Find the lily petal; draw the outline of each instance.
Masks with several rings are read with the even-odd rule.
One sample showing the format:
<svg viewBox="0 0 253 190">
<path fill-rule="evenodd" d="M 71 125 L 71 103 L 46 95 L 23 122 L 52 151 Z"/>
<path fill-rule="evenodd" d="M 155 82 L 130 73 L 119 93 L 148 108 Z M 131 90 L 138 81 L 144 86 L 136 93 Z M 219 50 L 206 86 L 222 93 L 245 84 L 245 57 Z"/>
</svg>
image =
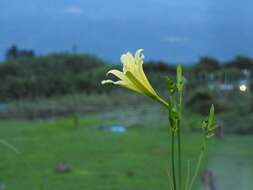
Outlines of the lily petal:
<svg viewBox="0 0 253 190">
<path fill-rule="evenodd" d="M 113 84 L 117 84 L 131 89 L 135 91 L 140 92 L 140 91 L 128 78 L 124 73 L 118 70 L 114 69 L 115 70 L 111 70 L 107 72 L 107 75 L 112 74 L 121 80 L 119 81 L 113 82 Z"/>
<path fill-rule="evenodd" d="M 127 73 L 125 72 L 132 70 L 132 68 L 135 62 L 135 60 L 133 56 L 130 52 L 126 52 L 128 53 L 122 55 L 120 59 L 122 64 L 123 64 L 123 73 Z"/>
<path fill-rule="evenodd" d="M 138 67 L 139 76 L 141 80 L 144 84 L 152 93 L 156 94 L 155 90 L 152 87 L 145 74 L 143 68 L 143 64 L 144 60 L 143 62 L 144 57 L 143 52 L 144 50 L 143 49 L 139 49 L 135 54 L 135 57 L 136 63 Z"/>
<path fill-rule="evenodd" d="M 135 60 L 137 65 L 142 65 L 143 64 L 144 56 L 143 51 L 145 50 L 141 49 L 138 49 L 135 54 Z"/>
<path fill-rule="evenodd" d="M 108 70 L 107 75 L 112 74 L 121 80 L 128 80 L 128 79 L 124 74 L 124 73 L 118 70 L 114 69 L 109 71 Z"/>
<path fill-rule="evenodd" d="M 115 82 L 111 80 L 103 80 L 102 79 L 101 84 L 106 84 L 111 83 L 115 84 Z"/>
<path fill-rule="evenodd" d="M 103 84 L 110 84 L 110 83 L 112 84 L 119 85 L 123 87 L 128 88 L 139 93 L 142 93 L 136 86 L 131 83 L 128 83 L 122 80 L 116 81 L 108 80 L 104 80 L 100 83 Z"/>
<path fill-rule="evenodd" d="M 148 90 L 150 89 L 147 89 L 134 75 L 130 72 L 128 71 L 127 70 L 126 75 L 131 82 L 144 94 L 150 97 L 154 98 L 154 94 L 153 94 Z"/>
</svg>

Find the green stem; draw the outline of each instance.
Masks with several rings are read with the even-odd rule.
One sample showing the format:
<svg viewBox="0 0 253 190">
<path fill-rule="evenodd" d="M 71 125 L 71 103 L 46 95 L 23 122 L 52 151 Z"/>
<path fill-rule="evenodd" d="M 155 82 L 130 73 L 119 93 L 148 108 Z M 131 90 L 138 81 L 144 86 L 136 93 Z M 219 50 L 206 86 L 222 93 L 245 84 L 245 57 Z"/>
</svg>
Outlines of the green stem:
<svg viewBox="0 0 253 190">
<path fill-rule="evenodd" d="M 178 149 L 178 178 L 179 186 L 179 190 L 181 189 L 181 185 L 182 173 L 182 167 L 181 152 L 181 141 L 180 126 L 180 121 L 178 121 L 177 137 Z"/>
<path fill-rule="evenodd" d="M 157 95 L 158 96 L 151 97 L 156 100 L 167 108 L 168 108 L 168 103 Z"/>
<path fill-rule="evenodd" d="M 188 161 L 187 169 L 187 173 L 185 185 L 185 190 L 187 190 L 188 185 L 190 180 L 190 171 L 191 173 L 190 168 L 191 170 L 190 165 L 190 161 Z"/>
<path fill-rule="evenodd" d="M 183 97 L 182 91 L 179 91 L 179 95 L 178 108 L 179 118 L 177 124 L 177 135 L 178 151 L 178 170 L 179 170 L 178 174 L 179 186 L 179 190 L 181 190 L 182 182 L 182 166 L 181 149 L 181 128 L 180 123 L 181 125 L 182 111 L 182 95 Z"/>
<path fill-rule="evenodd" d="M 168 170 L 169 186 L 169 190 L 174 190 L 174 187 L 172 182 L 172 178 L 170 170 Z"/>
<path fill-rule="evenodd" d="M 202 145 L 201 150 L 198 161 L 197 166 L 196 166 L 194 174 L 190 184 L 188 188 L 188 190 L 192 190 L 191 189 L 195 181 L 197 176 L 200 169 L 200 168 L 203 158 L 206 148 L 206 139 L 205 139 Z"/>
<path fill-rule="evenodd" d="M 176 132 L 172 131 L 172 135 L 171 142 L 172 140 L 171 145 L 171 152 L 172 150 L 171 156 L 172 172 L 173 184 L 174 190 L 178 189 L 177 188 L 176 181 L 175 164 L 175 141 L 174 139 L 175 133 Z"/>
</svg>

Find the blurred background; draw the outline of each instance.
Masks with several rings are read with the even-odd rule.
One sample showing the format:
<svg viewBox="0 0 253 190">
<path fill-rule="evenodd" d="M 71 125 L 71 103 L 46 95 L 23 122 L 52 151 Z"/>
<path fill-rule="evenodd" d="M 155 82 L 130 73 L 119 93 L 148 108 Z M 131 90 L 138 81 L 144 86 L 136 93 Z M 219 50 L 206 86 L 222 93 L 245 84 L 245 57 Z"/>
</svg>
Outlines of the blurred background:
<svg viewBox="0 0 253 190">
<path fill-rule="evenodd" d="M 144 48 L 145 60 L 144 69 L 152 84 L 162 97 L 167 98 L 165 75 L 175 80 L 176 64 L 183 64 L 186 86 L 184 96 L 183 144 L 185 172 L 188 160 L 191 160 L 192 172 L 200 149 L 201 139 L 201 121 L 206 118 L 211 104 L 215 104 L 217 115 L 217 121 L 221 126 L 214 139 L 210 142 L 208 152 L 202 167 L 195 189 L 226 190 L 236 189 L 251 190 L 253 186 L 253 99 L 252 95 L 253 85 L 253 27 L 251 23 L 253 4 L 250 0 L 238 1 L 197 0 L 193 1 L 142 0 L 132 1 L 110 0 L 103 2 L 96 0 L 25 0 L 0 0 L 0 7 L 0 190 L 50 189 L 59 190 L 99 189 L 118 190 L 153 190 L 168 189 L 167 169 L 169 165 L 168 161 L 170 153 L 168 125 L 166 111 L 151 100 L 128 90 L 108 85 L 101 85 L 107 71 L 113 68 L 121 69 L 120 55 L 128 51 L 134 52 L 139 48 Z"/>
</svg>

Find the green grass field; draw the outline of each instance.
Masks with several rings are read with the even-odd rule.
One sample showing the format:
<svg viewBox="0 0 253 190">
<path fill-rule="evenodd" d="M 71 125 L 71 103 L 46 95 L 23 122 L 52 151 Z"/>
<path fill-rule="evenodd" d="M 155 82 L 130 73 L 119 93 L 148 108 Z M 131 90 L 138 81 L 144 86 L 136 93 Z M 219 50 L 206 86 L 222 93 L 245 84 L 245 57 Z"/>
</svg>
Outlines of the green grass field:
<svg viewBox="0 0 253 190">
<path fill-rule="evenodd" d="M 113 133 L 110 131 L 96 128 L 101 125 L 109 125 L 113 122 L 110 120 L 102 120 L 92 116 L 85 118 L 81 118 L 79 122 L 79 126 L 75 126 L 73 118 L 60 119 L 49 121 L 23 122 L 25 121 L 0 121 L 0 138 L 2 143 L 0 147 L 0 188 L 4 185 L 6 189 L 18 190 L 37 189 L 42 185 L 44 189 L 63 190 L 76 190 L 85 189 L 98 190 L 102 189 L 109 190 L 119 189 L 124 190 L 155 190 L 168 189 L 168 182 L 167 173 L 169 154 L 169 138 L 168 129 L 164 127 L 148 127 L 144 128 L 139 126 L 131 127 L 124 133 Z M 237 189 L 247 190 L 252 187 L 253 165 L 252 137 L 241 137 L 231 136 L 222 141 L 215 141 L 211 143 L 210 159 L 203 164 L 214 172 L 218 186 L 225 190 L 237 185 Z M 183 135 L 185 155 L 184 156 L 185 160 L 193 159 L 194 162 L 199 149 L 199 145 L 201 141 L 200 134 L 187 133 Z M 63 161 L 68 162 L 71 166 L 71 172 L 63 174 L 55 172 L 56 164 Z M 9 147 L 3 144 L 6 141 L 22 153 L 18 154 Z M 235 178 L 238 174 L 241 176 Z"/>
<path fill-rule="evenodd" d="M 44 122 L 32 122 L 0 121 L 0 139 L 4 140 L 12 145 L 22 153 L 20 154 L 16 153 L 8 147 L 4 145 L 0 145 L 0 186 L 4 184 L 7 189 L 17 190 L 38 189 L 41 183 L 45 189 L 63 190 L 98 189 L 112 190 L 115 189 L 144 189 L 168 189 L 167 171 L 169 154 L 169 140 L 168 129 L 164 127 L 159 128 L 148 128 L 134 127 L 121 134 L 111 132 L 107 130 L 99 130 L 96 126 L 103 124 L 110 124 L 111 121 L 102 121 L 95 118 L 89 117 L 80 120 L 79 127 L 75 126 L 72 118 L 62 119 Z M 186 154 L 188 160 L 197 154 L 198 149 L 195 149 L 200 141 L 199 135 L 195 135 L 191 134 L 184 137 Z M 62 161 L 67 161 L 71 166 L 71 172 L 64 174 L 55 173 L 56 164 Z"/>
<path fill-rule="evenodd" d="M 214 172 L 215 179 L 218 189 L 229 190 L 231 189 L 250 190 L 253 188 L 253 150 L 252 145 L 253 147 L 253 136 L 234 136 L 230 135 L 232 136 L 226 137 L 223 141 L 215 142 L 212 148 L 212 153 L 209 159 L 208 168 Z"/>
</svg>

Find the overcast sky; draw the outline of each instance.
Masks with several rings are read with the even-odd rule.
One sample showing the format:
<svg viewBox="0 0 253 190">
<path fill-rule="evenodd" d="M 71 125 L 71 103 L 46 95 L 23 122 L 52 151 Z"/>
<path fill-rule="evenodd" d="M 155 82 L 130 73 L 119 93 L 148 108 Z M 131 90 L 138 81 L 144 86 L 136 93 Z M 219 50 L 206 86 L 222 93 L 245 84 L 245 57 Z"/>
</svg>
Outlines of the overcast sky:
<svg viewBox="0 0 253 190">
<path fill-rule="evenodd" d="M 22 48 L 34 49 L 37 54 L 45 54 L 51 52 L 71 51 L 73 44 L 77 45 L 77 51 L 92 53 L 108 61 L 118 62 L 119 55 L 127 50 L 134 51 L 138 48 L 143 48 L 147 59 L 157 59 L 172 62 L 177 62 L 190 63 L 196 61 L 200 56 L 207 55 L 216 57 L 223 60 L 227 60 L 239 54 L 248 55 L 253 56 L 253 28 L 252 24 L 253 8 L 253 1 L 247 0 L 238 1 L 224 0 L 135 0 L 32 0 L 0 0 L 0 59 L 4 59 L 4 53 L 9 46 L 16 44 Z"/>
</svg>

